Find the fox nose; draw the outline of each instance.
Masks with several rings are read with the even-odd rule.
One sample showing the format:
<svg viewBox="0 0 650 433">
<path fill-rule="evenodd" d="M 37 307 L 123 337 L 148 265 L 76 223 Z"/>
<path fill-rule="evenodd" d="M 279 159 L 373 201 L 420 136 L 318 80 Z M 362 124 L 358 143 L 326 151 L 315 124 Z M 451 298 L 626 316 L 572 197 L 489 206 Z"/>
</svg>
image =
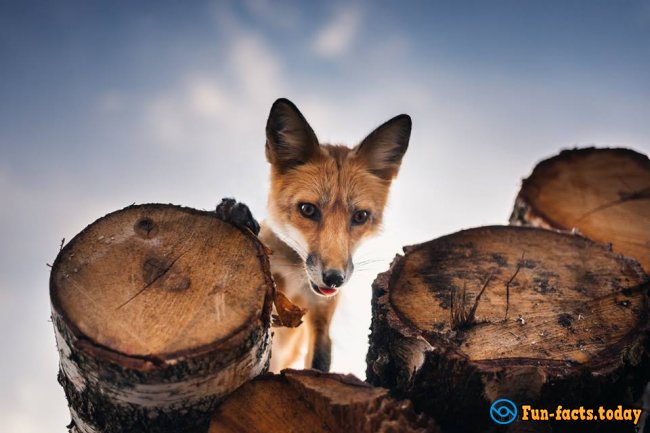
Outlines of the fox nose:
<svg viewBox="0 0 650 433">
<path fill-rule="evenodd" d="M 335 288 L 339 287 L 344 283 L 345 279 L 345 275 L 341 271 L 333 269 L 323 272 L 323 281 L 327 286 L 331 288 Z"/>
</svg>

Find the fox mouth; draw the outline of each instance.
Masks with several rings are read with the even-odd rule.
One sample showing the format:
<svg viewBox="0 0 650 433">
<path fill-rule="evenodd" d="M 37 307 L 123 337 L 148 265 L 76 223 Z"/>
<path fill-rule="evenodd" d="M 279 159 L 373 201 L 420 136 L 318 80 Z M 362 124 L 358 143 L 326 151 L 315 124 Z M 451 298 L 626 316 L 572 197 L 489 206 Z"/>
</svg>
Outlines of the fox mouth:
<svg viewBox="0 0 650 433">
<path fill-rule="evenodd" d="M 338 290 L 337 288 L 324 287 L 320 287 L 314 283 L 310 280 L 310 285 L 313 291 L 317 294 L 321 296 L 329 297 L 333 296 L 337 294 Z"/>
</svg>

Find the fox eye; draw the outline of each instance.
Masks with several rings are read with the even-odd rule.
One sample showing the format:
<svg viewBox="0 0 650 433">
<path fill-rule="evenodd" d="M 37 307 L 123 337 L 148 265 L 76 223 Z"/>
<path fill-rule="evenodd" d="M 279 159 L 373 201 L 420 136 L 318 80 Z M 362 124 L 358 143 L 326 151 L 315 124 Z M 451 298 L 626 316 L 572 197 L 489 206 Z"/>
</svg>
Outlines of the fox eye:
<svg viewBox="0 0 650 433">
<path fill-rule="evenodd" d="M 316 206 L 310 203 L 300 203 L 298 207 L 300 212 L 303 217 L 314 220 L 318 220 L 320 216 L 318 210 Z"/>
<path fill-rule="evenodd" d="M 355 225 L 361 225 L 367 222 L 368 218 L 369 218 L 370 214 L 368 211 L 364 210 L 357 210 L 359 211 L 355 211 L 352 217 L 352 224 Z"/>
</svg>

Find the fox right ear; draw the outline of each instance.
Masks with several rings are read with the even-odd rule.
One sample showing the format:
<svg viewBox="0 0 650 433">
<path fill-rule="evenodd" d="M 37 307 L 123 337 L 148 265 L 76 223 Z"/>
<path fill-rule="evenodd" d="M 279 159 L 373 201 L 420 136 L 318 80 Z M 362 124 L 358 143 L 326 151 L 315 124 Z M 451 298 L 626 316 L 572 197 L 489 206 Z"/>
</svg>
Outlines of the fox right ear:
<svg viewBox="0 0 650 433">
<path fill-rule="evenodd" d="M 293 103 L 287 99 L 282 98 L 275 101 L 271 108 L 266 127 L 266 156 L 269 163 L 283 172 L 294 167 L 308 162 L 311 157 L 319 151 L 319 144 L 314 132 L 304 117 Z"/>
<path fill-rule="evenodd" d="M 369 171 L 382 179 L 390 181 L 396 176 L 400 166 L 402 158 L 408 147 L 412 125 L 410 116 L 402 114 L 391 119 L 380 126 L 373 131 L 357 146 L 356 151 L 358 155 L 365 163 Z"/>
</svg>

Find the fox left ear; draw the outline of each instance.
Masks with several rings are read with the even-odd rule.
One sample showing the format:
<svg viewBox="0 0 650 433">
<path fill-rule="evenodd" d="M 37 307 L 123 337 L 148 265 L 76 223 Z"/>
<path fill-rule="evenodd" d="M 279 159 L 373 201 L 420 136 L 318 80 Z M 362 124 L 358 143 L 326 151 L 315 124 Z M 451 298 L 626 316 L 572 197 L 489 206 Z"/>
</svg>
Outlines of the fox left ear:
<svg viewBox="0 0 650 433">
<path fill-rule="evenodd" d="M 275 101 L 271 108 L 266 127 L 266 155 L 268 162 L 282 172 L 307 162 L 319 152 L 319 143 L 313 130 L 297 107 L 287 99 L 282 98 Z"/>
<path fill-rule="evenodd" d="M 356 151 L 357 155 L 364 160 L 369 170 L 374 174 L 384 180 L 391 180 L 397 175 L 401 162 L 403 156 L 407 150 L 410 137 L 412 123 L 409 115 L 401 114 L 391 119 L 380 126 L 372 132 L 357 146 Z"/>
</svg>

